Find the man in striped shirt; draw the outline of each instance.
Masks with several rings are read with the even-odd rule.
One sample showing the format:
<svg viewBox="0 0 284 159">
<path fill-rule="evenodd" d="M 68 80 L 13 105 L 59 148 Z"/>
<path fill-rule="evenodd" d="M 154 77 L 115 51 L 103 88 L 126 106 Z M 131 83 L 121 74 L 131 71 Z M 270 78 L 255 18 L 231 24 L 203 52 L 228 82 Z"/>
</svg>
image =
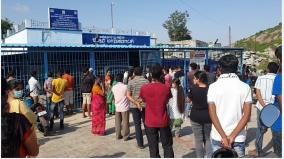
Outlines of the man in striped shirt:
<svg viewBox="0 0 284 159">
<path fill-rule="evenodd" d="M 257 100 L 258 100 L 256 104 L 257 112 L 257 126 L 258 124 L 256 135 L 256 139 L 255 144 L 256 150 L 254 150 L 250 151 L 252 155 L 256 155 L 260 158 L 263 154 L 262 146 L 263 140 L 263 136 L 266 131 L 267 131 L 267 127 L 261 124 L 259 118 L 260 112 L 264 106 L 265 107 L 267 104 L 275 102 L 274 101 L 274 97 L 272 94 L 272 90 L 274 81 L 278 68 L 278 64 L 274 62 L 270 62 L 267 67 L 267 74 L 259 77 L 258 78 L 255 84 L 256 94 Z"/>
<path fill-rule="evenodd" d="M 137 147 L 141 149 L 145 148 L 144 147 L 143 136 L 141 126 L 141 118 L 144 124 L 144 129 L 145 127 L 145 104 L 143 103 L 140 105 L 143 107 L 139 108 L 136 106 L 137 100 L 139 96 L 140 90 L 143 85 L 148 83 L 148 80 L 143 77 L 142 75 L 142 71 L 141 67 L 137 67 L 135 68 L 134 69 L 134 75 L 135 77 L 131 80 L 129 82 L 127 88 L 127 97 L 131 102 L 130 107 L 131 113 L 132 111 L 133 118 L 135 125 L 135 130 L 137 143 Z"/>
</svg>

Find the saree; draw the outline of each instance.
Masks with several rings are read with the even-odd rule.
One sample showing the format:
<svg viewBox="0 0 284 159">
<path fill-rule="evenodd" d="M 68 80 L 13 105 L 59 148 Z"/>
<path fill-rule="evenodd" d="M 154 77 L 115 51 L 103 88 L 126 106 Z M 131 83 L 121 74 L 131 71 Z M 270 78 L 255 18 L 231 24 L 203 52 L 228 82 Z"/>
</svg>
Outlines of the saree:
<svg viewBox="0 0 284 159">
<path fill-rule="evenodd" d="M 94 86 L 92 90 L 92 127 L 92 133 L 94 134 L 101 135 L 105 135 L 105 131 L 106 121 L 105 119 L 106 115 L 106 100 L 104 96 L 103 97 L 103 92 L 100 87 L 101 86 Z"/>
</svg>

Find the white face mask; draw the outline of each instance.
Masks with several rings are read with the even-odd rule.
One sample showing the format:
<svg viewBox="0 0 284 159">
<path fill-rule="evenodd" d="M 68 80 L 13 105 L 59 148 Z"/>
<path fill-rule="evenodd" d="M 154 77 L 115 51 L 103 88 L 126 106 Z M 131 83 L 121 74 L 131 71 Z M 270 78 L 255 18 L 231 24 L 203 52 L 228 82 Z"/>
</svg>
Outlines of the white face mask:
<svg viewBox="0 0 284 159">
<path fill-rule="evenodd" d="M 13 92 L 14 96 L 14 98 L 18 99 L 23 97 L 23 90 L 19 90 L 19 91 L 14 90 Z"/>
</svg>

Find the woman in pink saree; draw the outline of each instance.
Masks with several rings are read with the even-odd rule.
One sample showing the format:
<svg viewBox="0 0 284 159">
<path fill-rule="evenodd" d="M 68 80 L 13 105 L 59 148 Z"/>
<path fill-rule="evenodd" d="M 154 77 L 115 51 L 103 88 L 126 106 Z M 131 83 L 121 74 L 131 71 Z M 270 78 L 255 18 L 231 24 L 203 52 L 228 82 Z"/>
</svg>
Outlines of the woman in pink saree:
<svg viewBox="0 0 284 159">
<path fill-rule="evenodd" d="M 98 135 L 105 135 L 105 131 L 106 121 L 105 119 L 106 115 L 106 107 L 107 109 L 106 101 L 103 89 L 101 88 L 103 88 L 100 84 L 100 80 L 102 80 L 98 77 L 97 77 L 93 86 L 92 91 L 92 133 Z"/>
</svg>

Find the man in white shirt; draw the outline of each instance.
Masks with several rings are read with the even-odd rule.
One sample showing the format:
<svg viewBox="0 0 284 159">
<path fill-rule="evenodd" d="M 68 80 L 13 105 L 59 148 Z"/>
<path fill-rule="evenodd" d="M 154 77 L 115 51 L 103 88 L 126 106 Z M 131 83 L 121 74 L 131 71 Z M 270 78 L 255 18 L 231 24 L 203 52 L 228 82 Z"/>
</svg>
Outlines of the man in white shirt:
<svg viewBox="0 0 284 159">
<path fill-rule="evenodd" d="M 124 141 L 126 141 L 130 139 L 129 135 L 130 131 L 129 126 L 129 113 L 130 105 L 129 101 L 127 97 L 127 85 L 123 84 L 123 75 L 121 74 L 117 74 L 115 78 L 115 81 L 119 82 L 113 86 L 111 91 L 113 92 L 115 103 L 116 112 L 115 113 L 115 120 L 116 138 L 119 139 L 124 138 Z"/>
<path fill-rule="evenodd" d="M 38 103 L 39 97 L 38 99 L 39 93 L 39 92 L 41 88 L 40 84 L 36 78 L 37 73 L 35 72 L 37 71 L 32 71 L 31 74 L 31 76 L 28 82 L 30 91 L 30 96 L 33 98 L 34 104 Z"/>
<path fill-rule="evenodd" d="M 208 95 L 209 112 L 213 124 L 211 132 L 212 146 L 213 152 L 217 150 L 222 147 L 228 148 L 232 148 L 238 153 L 238 157 L 243 157 L 245 154 L 245 148 L 246 132 L 245 127 L 250 119 L 251 113 L 251 105 L 252 101 L 251 96 L 251 90 L 249 86 L 240 80 L 236 74 L 238 67 L 238 59 L 233 55 L 225 55 L 219 59 L 219 64 L 221 68 L 221 75 L 216 82 L 213 83 L 209 86 Z"/>
<path fill-rule="evenodd" d="M 260 112 L 264 106 L 265 108 L 265 106 L 270 103 L 274 103 L 274 95 L 272 95 L 272 90 L 275 77 L 279 67 L 277 63 L 273 62 L 270 62 L 267 67 L 267 74 L 259 77 L 258 78 L 255 84 L 256 94 L 256 96 L 258 100 L 256 104 L 257 112 L 257 127 L 256 136 L 255 147 L 256 149 L 249 152 L 251 155 L 255 155 L 259 157 L 261 157 L 263 154 L 262 146 L 263 140 L 263 136 L 266 131 L 267 131 L 267 127 L 261 124 L 260 120 L 259 119 Z"/>
</svg>

